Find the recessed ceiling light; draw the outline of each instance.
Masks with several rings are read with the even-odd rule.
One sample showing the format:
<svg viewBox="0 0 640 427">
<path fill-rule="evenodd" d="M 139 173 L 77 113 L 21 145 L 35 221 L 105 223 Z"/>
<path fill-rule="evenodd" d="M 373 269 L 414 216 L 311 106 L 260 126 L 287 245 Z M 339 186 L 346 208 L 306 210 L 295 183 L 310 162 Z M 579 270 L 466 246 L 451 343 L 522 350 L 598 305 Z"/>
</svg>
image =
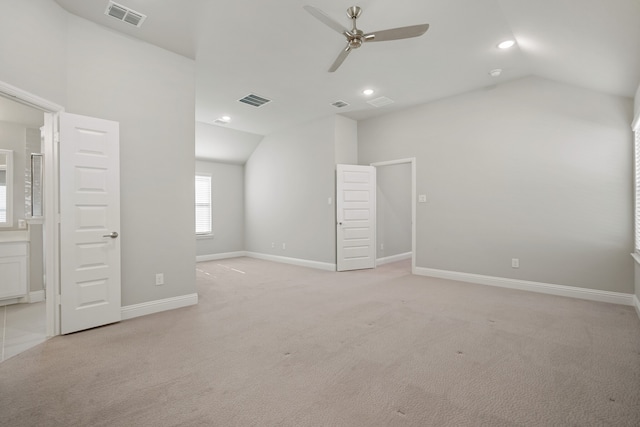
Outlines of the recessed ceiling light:
<svg viewBox="0 0 640 427">
<path fill-rule="evenodd" d="M 507 49 L 515 45 L 515 41 L 513 40 L 507 40 L 498 44 L 497 47 L 500 49 Z"/>
<path fill-rule="evenodd" d="M 502 71 L 502 69 L 494 69 L 490 71 L 489 74 L 492 77 L 499 77 L 501 75 Z"/>
<path fill-rule="evenodd" d="M 374 92 L 374 90 L 372 89 L 366 89 L 362 91 L 363 94 L 367 96 L 369 96 L 373 94 Z"/>
<path fill-rule="evenodd" d="M 231 119 L 231 117 L 226 115 L 221 117 L 220 116 L 220 120 L 225 122 L 229 122 Z"/>
</svg>

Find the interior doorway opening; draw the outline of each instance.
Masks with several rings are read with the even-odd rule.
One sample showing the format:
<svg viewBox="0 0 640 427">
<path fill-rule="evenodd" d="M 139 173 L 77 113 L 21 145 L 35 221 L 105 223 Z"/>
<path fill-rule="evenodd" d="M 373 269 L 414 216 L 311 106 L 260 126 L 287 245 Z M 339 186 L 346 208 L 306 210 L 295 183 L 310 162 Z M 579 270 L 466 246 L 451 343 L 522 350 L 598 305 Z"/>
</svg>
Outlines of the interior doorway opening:
<svg viewBox="0 0 640 427">
<path fill-rule="evenodd" d="M 415 158 L 408 158 L 381 162 L 371 163 L 376 169 L 377 180 L 376 211 L 376 266 L 410 259 L 410 272 L 415 273 L 415 242 L 416 178 L 416 165 Z"/>
<path fill-rule="evenodd" d="M 22 218 L 15 218 L 13 231 L 21 230 L 25 228 L 35 234 L 28 237 L 27 244 L 33 244 L 34 249 L 40 248 L 40 257 L 31 258 L 36 264 L 27 272 L 34 275 L 34 283 L 41 283 L 40 292 L 28 292 L 19 302 L 28 302 L 40 300 L 44 302 L 45 337 L 51 337 L 60 333 L 57 299 L 59 292 L 59 259 L 58 244 L 59 240 L 58 177 L 59 166 L 55 137 L 58 131 L 57 126 L 57 115 L 64 110 L 61 106 L 6 83 L 0 81 L 0 97 L 21 106 L 36 111 L 42 118 L 42 126 L 35 131 L 39 131 L 40 147 L 39 153 L 41 162 L 39 166 L 42 172 L 40 176 L 41 185 L 41 204 L 42 210 L 35 215 L 26 212 L 27 208 L 20 211 Z M 19 193 L 24 197 L 26 193 L 23 187 Z"/>
</svg>

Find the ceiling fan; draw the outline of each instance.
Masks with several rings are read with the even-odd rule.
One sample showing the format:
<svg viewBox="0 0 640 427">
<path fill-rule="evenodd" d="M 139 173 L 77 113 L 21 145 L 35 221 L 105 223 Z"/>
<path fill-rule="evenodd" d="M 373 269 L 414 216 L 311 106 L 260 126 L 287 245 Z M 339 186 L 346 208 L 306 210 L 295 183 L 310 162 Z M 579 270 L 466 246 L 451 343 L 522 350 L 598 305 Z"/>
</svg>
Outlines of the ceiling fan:
<svg viewBox="0 0 640 427">
<path fill-rule="evenodd" d="M 429 24 L 423 24 L 396 28 L 367 33 L 357 28 L 356 24 L 357 18 L 362 14 L 362 9 L 357 6 L 352 6 L 347 9 L 347 15 L 352 21 L 352 29 L 349 30 L 326 14 L 321 10 L 312 6 L 307 5 L 303 8 L 316 18 L 331 28 L 345 36 L 347 40 L 347 44 L 346 49 L 342 50 L 328 71 L 333 72 L 337 70 L 352 50 L 360 47 L 363 43 L 394 40 L 417 37 L 422 35 L 429 29 Z"/>
</svg>

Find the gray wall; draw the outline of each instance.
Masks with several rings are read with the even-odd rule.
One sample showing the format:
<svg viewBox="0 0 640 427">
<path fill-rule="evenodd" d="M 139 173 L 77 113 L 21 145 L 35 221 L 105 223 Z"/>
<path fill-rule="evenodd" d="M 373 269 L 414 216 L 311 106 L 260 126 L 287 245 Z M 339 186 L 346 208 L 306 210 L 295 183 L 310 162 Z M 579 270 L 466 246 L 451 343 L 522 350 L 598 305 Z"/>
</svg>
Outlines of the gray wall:
<svg viewBox="0 0 640 427">
<path fill-rule="evenodd" d="M 195 79 L 194 62 L 174 54 L 109 30 L 68 14 L 50 0 L 19 2 L 3 0 L 3 12 L 0 16 L 0 50 L 3 54 L 0 80 L 62 105 L 68 112 L 93 116 L 120 122 L 122 274 L 122 305 L 128 305 L 194 293 L 195 289 L 194 197 L 193 184 L 195 157 Z M 165 274 L 165 286 L 154 286 L 154 278 L 157 271 Z"/>
<path fill-rule="evenodd" d="M 244 165 L 227 164 L 205 161 L 196 161 L 196 173 L 212 175 L 212 225 L 213 237 L 196 237 L 196 256 L 208 255 L 241 251 L 244 250 Z"/>
<path fill-rule="evenodd" d="M 417 194 L 427 194 L 428 203 L 418 204 L 416 265 L 421 267 L 629 293 L 633 291 L 633 264 L 629 253 L 632 247 L 632 140 L 630 128 L 633 104 L 631 99 L 612 96 L 532 77 L 484 90 L 469 93 L 359 123 L 359 161 L 363 164 L 397 158 L 417 157 Z M 520 258 L 520 269 L 511 269 L 511 258 Z"/>
<path fill-rule="evenodd" d="M 328 117 L 266 136 L 250 157 L 245 166 L 245 247 L 247 251 L 327 263 L 335 263 L 335 208 L 333 202 L 335 191 L 335 144 L 336 122 L 335 117 Z M 328 197 L 332 197 L 332 205 L 328 204 Z M 282 243 L 286 243 L 286 249 L 282 249 Z"/>
<path fill-rule="evenodd" d="M 377 210 L 376 214 L 377 224 L 377 258 L 383 258 L 406 253 L 412 251 L 411 244 L 411 166 L 410 162 L 392 165 L 380 166 L 376 168 L 377 186 Z"/>
</svg>

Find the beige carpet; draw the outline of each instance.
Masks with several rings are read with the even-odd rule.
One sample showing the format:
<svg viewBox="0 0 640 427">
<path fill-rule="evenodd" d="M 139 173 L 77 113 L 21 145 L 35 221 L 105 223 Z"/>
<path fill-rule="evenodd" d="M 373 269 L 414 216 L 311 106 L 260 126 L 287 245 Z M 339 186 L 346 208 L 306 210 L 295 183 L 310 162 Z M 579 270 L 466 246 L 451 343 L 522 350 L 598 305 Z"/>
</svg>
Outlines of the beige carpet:
<svg viewBox="0 0 640 427">
<path fill-rule="evenodd" d="M 0 425 L 13 426 L 521 426 L 640 426 L 640 322 L 633 308 L 409 275 L 407 262 L 386 265 L 374 270 L 334 273 L 243 258 L 198 264 L 199 305 L 140 318 L 64 337 L 57 337 L 0 364 Z"/>
</svg>

